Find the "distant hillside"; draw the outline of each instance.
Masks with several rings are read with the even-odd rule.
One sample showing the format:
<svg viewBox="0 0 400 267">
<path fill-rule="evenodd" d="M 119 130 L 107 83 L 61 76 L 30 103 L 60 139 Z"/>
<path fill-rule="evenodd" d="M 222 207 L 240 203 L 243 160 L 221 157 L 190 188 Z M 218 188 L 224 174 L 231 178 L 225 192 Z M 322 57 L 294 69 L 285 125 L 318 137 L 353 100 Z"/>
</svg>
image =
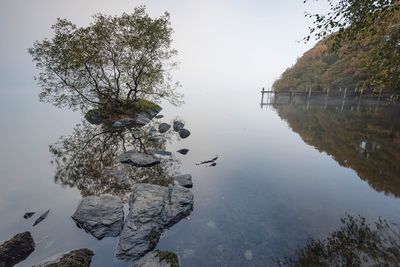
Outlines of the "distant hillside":
<svg viewBox="0 0 400 267">
<path fill-rule="evenodd" d="M 400 11 L 389 17 L 381 19 L 368 34 L 364 34 L 359 36 L 353 40 L 344 41 L 340 49 L 333 50 L 331 38 L 328 37 L 318 43 L 297 60 L 296 64 L 286 70 L 281 76 L 273 85 L 274 90 L 303 89 L 307 88 L 320 89 L 327 87 L 332 88 L 346 87 L 351 88 L 357 87 L 372 88 L 381 88 L 388 90 L 398 89 L 399 85 L 398 82 L 400 62 L 397 62 L 399 58 L 399 42 L 394 48 L 390 47 L 392 41 L 390 37 L 397 38 L 398 30 L 400 22 Z"/>
</svg>

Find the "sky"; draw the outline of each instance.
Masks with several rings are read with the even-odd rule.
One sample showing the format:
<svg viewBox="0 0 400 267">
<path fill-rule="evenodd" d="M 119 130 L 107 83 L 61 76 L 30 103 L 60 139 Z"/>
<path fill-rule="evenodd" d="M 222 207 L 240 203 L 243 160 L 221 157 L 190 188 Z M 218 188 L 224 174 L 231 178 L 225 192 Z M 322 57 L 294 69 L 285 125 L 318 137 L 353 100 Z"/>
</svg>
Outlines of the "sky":
<svg viewBox="0 0 400 267">
<path fill-rule="evenodd" d="M 211 84 L 223 89 L 239 88 L 251 90 L 255 88 L 270 87 L 274 80 L 288 67 L 295 63 L 297 59 L 316 42 L 305 43 L 299 42 L 308 32 L 311 21 L 303 16 L 305 11 L 325 11 L 326 7 L 323 0 L 305 4 L 300 0 L 271 1 L 267 0 L 204 0 L 200 1 L 190 0 L 154 0 L 150 1 L 124 0 L 105 1 L 93 0 L 0 0 L 0 88 L 0 94 L 9 91 L 33 90 L 36 85 L 33 79 L 36 71 L 27 50 L 37 40 L 52 36 L 51 25 L 55 23 L 57 17 L 66 18 L 80 26 L 86 26 L 91 20 L 91 16 L 99 12 L 112 15 L 132 12 L 135 6 L 146 5 L 148 13 L 152 16 L 161 16 L 166 10 L 171 14 L 171 20 L 174 31 L 174 46 L 178 51 L 179 68 L 174 74 L 175 78 L 183 84 L 194 84 L 205 87 Z"/>
</svg>

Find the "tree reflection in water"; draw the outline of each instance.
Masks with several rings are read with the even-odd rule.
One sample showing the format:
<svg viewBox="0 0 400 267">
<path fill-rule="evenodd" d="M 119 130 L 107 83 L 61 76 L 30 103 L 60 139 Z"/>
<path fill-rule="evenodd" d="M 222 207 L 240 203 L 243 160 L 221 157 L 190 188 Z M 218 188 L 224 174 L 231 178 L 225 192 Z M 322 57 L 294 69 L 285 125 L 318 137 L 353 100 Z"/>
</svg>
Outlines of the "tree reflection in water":
<svg viewBox="0 0 400 267">
<path fill-rule="evenodd" d="M 126 200 L 126 196 L 131 190 L 132 185 L 137 182 L 157 184 L 165 186 L 173 182 L 171 177 L 176 174 L 180 164 L 177 158 L 171 157 L 166 157 L 161 159 L 161 163 L 155 166 L 138 168 L 127 164 L 123 164 L 118 161 L 118 157 L 123 151 L 132 150 L 147 153 L 152 150 L 164 150 L 166 146 L 167 141 L 171 139 L 176 132 L 172 131 L 159 135 L 153 126 L 154 122 L 142 128 L 138 129 L 103 127 L 94 126 L 83 120 L 82 123 L 76 126 L 73 133 L 69 136 L 62 136 L 58 142 L 50 145 L 50 151 L 55 158 L 54 162 L 56 166 L 55 178 L 55 182 L 64 186 L 75 187 L 79 190 L 82 196 L 97 195 L 108 193 L 118 196 L 122 199 Z"/>
<path fill-rule="evenodd" d="M 356 99 L 344 99 L 332 98 L 327 101 L 325 97 L 311 97 L 308 101 L 300 97 L 294 97 L 290 103 L 280 95 L 278 101 L 273 105 L 280 117 L 286 121 L 292 130 L 300 135 L 304 142 L 314 147 L 321 152 L 325 152 L 338 162 L 341 166 L 348 167 L 356 171 L 359 177 L 367 182 L 371 187 L 380 192 L 395 196 L 400 198 L 400 105 L 396 104 L 380 103 L 373 101 L 360 101 Z"/>
<path fill-rule="evenodd" d="M 341 228 L 330 235 L 324 240 L 309 239 L 306 245 L 298 251 L 296 259 L 287 259 L 278 262 L 280 266 L 399 266 L 400 260 L 400 229 L 399 225 L 387 222 L 386 220 L 380 219 L 373 225 L 368 224 L 365 218 L 359 216 L 355 217 L 348 215 L 341 219 L 342 224 Z"/>
</svg>

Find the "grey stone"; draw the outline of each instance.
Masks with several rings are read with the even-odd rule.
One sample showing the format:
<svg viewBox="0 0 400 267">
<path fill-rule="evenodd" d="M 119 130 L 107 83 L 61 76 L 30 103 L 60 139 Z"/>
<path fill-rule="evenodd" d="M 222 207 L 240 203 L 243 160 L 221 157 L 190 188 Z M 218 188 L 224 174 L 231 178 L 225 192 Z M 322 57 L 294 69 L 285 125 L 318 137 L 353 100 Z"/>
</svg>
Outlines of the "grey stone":
<svg viewBox="0 0 400 267">
<path fill-rule="evenodd" d="M 179 261 L 177 256 L 175 253 L 167 251 L 153 251 L 148 253 L 137 261 L 132 265 L 129 267 L 170 267 L 179 266 Z"/>
<path fill-rule="evenodd" d="M 123 204 L 119 198 L 111 195 L 104 195 L 100 196 L 92 196 L 84 197 L 80 202 L 72 218 L 80 228 L 82 228 L 90 233 L 99 240 L 105 237 L 115 237 L 119 235 L 122 229 L 124 219 Z"/>
<path fill-rule="evenodd" d="M 179 132 L 182 128 L 183 130 L 184 125 L 185 124 L 179 121 L 174 121 L 173 123 L 173 127 L 174 131 Z"/>
<path fill-rule="evenodd" d="M 139 113 L 137 114 L 136 114 L 134 119 L 135 123 L 138 127 L 141 127 L 146 125 L 150 122 L 153 117 L 149 116 L 148 113 Z"/>
<path fill-rule="evenodd" d="M 138 152 L 133 150 L 128 151 L 124 152 L 119 156 L 119 159 L 121 163 L 125 163 L 133 165 L 137 167 L 150 167 L 156 165 L 160 163 L 160 160 L 152 155 L 147 154 Z"/>
<path fill-rule="evenodd" d="M 159 126 L 159 131 L 160 133 L 164 133 L 168 131 L 171 127 L 171 125 L 166 123 L 161 123 Z"/>
<path fill-rule="evenodd" d="M 125 220 L 125 224 L 121 233 L 116 253 L 118 258 L 126 260 L 137 260 L 156 247 L 158 241 L 164 229 L 170 227 L 189 215 L 193 208 L 193 194 L 189 189 L 178 186 L 171 186 L 167 187 L 151 184 L 134 184 L 133 191 L 129 201 L 130 211 Z"/>
<path fill-rule="evenodd" d="M 188 138 L 186 137 L 190 136 L 191 132 L 188 130 L 184 128 L 185 129 L 181 129 L 179 132 L 179 136 L 183 139 Z"/>
<path fill-rule="evenodd" d="M 175 183 L 176 183 L 184 187 L 189 188 L 193 187 L 192 178 L 193 177 L 189 174 L 187 174 L 183 175 L 175 176 L 174 179 Z"/>
<path fill-rule="evenodd" d="M 16 235 L 7 241 L 0 245 L 0 267 L 4 267 L 13 266 L 18 263 L 26 259 L 34 250 L 35 244 L 30 232 L 24 232 Z"/>
<path fill-rule="evenodd" d="M 124 117 L 126 118 L 123 118 L 113 122 L 112 127 L 119 128 L 119 127 L 123 127 L 131 125 L 136 122 L 135 121 L 134 119 L 129 117 Z"/>
<path fill-rule="evenodd" d="M 86 248 L 84 249 L 79 249 L 57 254 L 45 260 L 34 266 L 35 267 L 64 267 L 68 266 L 73 267 L 89 267 L 91 262 L 92 256 L 95 254 L 90 250 Z"/>
<path fill-rule="evenodd" d="M 26 212 L 23 217 L 26 219 L 27 219 L 33 216 L 36 212 Z"/>
<path fill-rule="evenodd" d="M 41 222 L 46 219 L 50 211 L 50 209 L 48 210 L 44 213 L 40 215 L 40 217 L 36 219 L 33 225 L 34 226 L 35 226 Z"/>
<path fill-rule="evenodd" d="M 189 151 L 189 149 L 181 149 L 177 151 L 179 153 L 183 155 L 186 155 Z"/>
</svg>

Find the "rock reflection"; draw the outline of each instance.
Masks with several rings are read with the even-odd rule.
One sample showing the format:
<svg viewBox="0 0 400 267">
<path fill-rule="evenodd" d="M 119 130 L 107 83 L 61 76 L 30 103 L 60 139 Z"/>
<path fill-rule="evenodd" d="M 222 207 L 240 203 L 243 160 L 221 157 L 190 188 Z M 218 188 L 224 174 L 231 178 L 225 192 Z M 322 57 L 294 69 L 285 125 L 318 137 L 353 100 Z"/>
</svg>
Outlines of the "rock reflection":
<svg viewBox="0 0 400 267">
<path fill-rule="evenodd" d="M 308 101 L 300 97 L 295 97 L 289 102 L 279 95 L 280 99 L 272 105 L 282 119 L 287 121 L 292 130 L 300 135 L 303 140 L 317 149 L 330 155 L 342 166 L 349 167 L 356 171 L 360 178 L 367 181 L 375 190 L 400 197 L 400 122 L 399 118 L 400 112 L 400 106 L 395 104 L 381 103 L 374 101 L 344 100 L 334 98 L 327 100 L 323 97 L 312 97 Z"/>
<path fill-rule="evenodd" d="M 79 190 L 82 196 L 97 195 L 108 193 L 118 196 L 122 199 L 126 200 L 126 195 L 131 192 L 132 185 L 138 182 L 145 183 L 149 183 L 166 186 L 173 183 L 172 176 L 177 173 L 180 163 L 176 158 L 169 156 L 160 157 L 160 164 L 152 167 L 144 168 L 140 168 L 134 167 L 128 164 L 123 164 L 119 162 L 119 155 L 125 151 L 134 150 L 138 152 L 149 153 L 153 151 L 164 151 L 167 143 L 176 133 L 172 131 L 165 133 L 161 136 L 154 129 L 154 122 L 144 127 L 139 129 L 104 127 L 94 126 L 83 120 L 81 123 L 76 126 L 73 133 L 68 136 L 62 136 L 57 143 L 50 145 L 50 150 L 54 157 L 54 162 L 56 166 L 55 178 L 55 182 L 64 186 L 75 187 Z"/>
<path fill-rule="evenodd" d="M 298 251 L 296 259 L 287 259 L 278 262 L 280 266 L 398 266 L 400 259 L 400 228 L 397 224 L 389 223 L 381 218 L 373 225 L 368 224 L 365 218 L 348 215 L 341 219 L 342 224 L 341 228 L 330 235 L 325 240 L 309 239 L 306 245 Z"/>
</svg>

